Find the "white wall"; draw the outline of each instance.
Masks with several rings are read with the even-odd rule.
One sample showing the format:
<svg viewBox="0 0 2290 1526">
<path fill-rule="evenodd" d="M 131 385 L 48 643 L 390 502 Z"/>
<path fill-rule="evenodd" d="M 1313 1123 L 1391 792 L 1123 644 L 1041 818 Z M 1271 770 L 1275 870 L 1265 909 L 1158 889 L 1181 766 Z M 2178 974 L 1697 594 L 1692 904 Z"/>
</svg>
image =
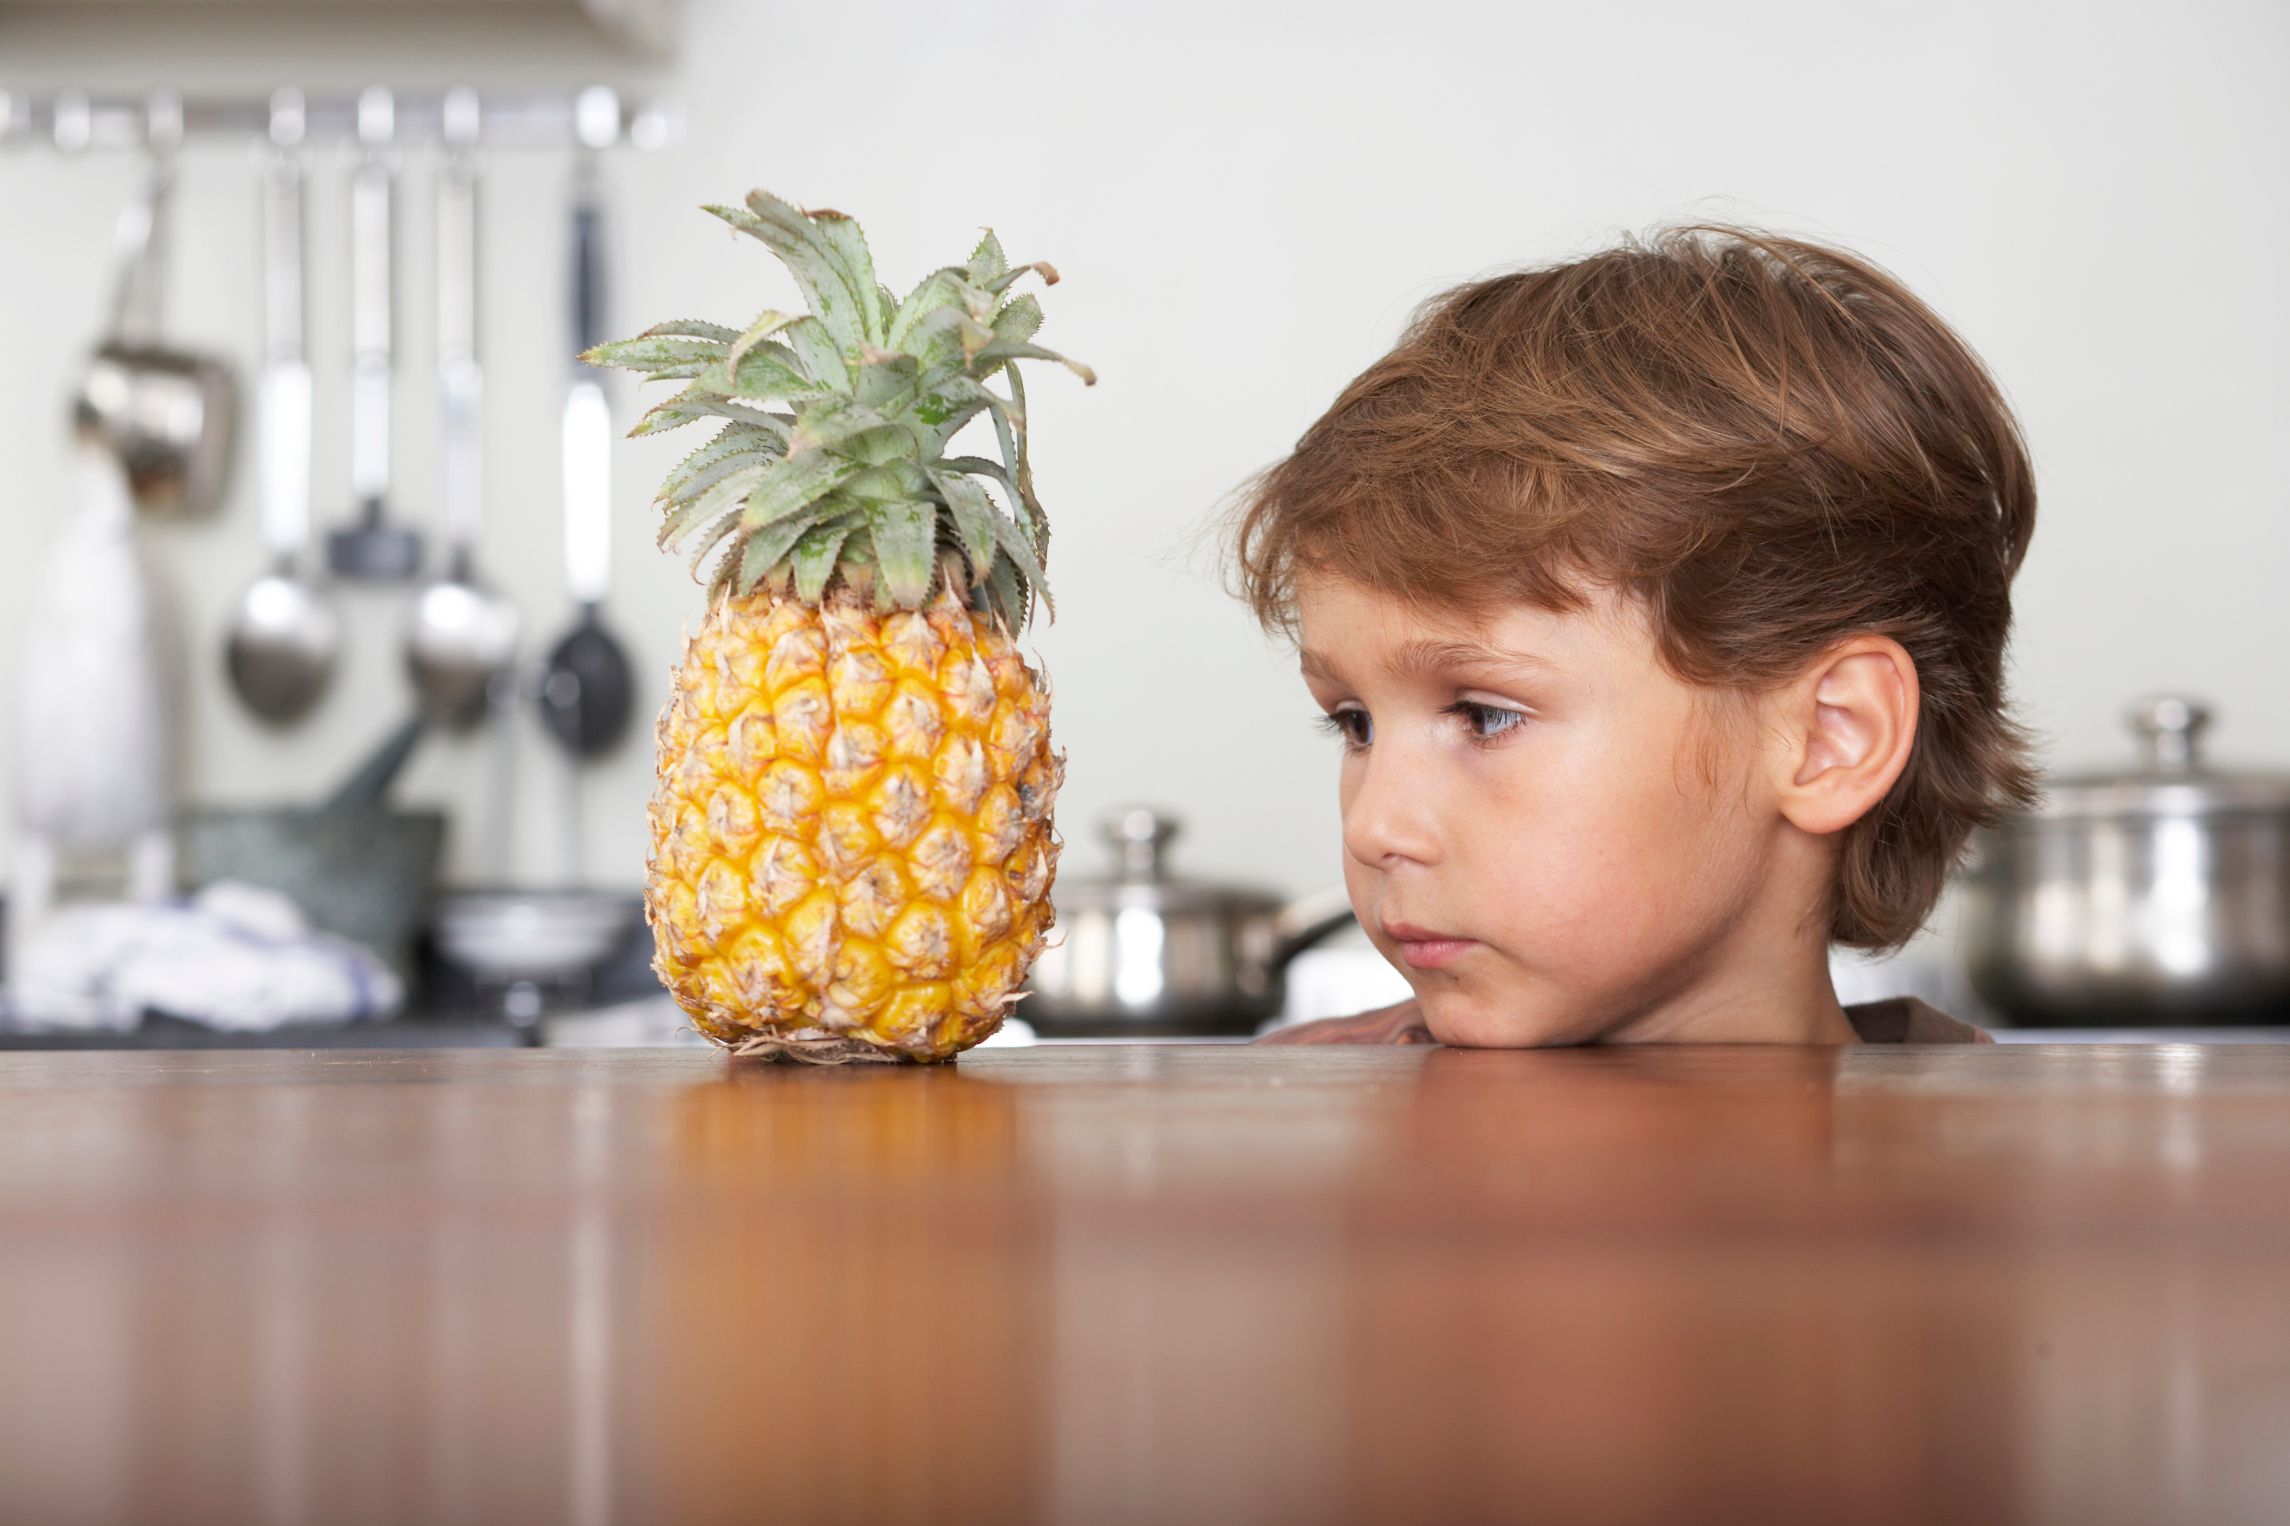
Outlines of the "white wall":
<svg viewBox="0 0 2290 1526">
<path fill-rule="evenodd" d="M 995 225 L 1013 254 L 1059 265 L 1044 338 L 1099 368 L 1094 391 L 1051 369 L 1032 376 L 1039 483 L 1054 519 L 1059 623 L 1038 633 L 1071 766 L 1062 814 L 1075 872 L 1095 869 L 1093 818 L 1116 799 L 1159 800 L 1187 817 L 1186 866 L 1300 890 L 1336 876 L 1334 757 L 1287 662 L 1222 595 L 1193 533 L 1231 484 L 1278 453 L 1396 333 L 1411 305 L 1447 283 L 1686 212 L 1760 219 L 1849 243 L 1897 269 L 1986 355 L 2025 419 L 2045 505 L 2021 589 L 2017 692 L 2061 764 L 2126 757 L 2117 713 L 2139 691 L 2186 684 L 2219 703 L 2225 753 L 2290 762 L 2290 701 L 2279 678 L 2290 545 L 2290 302 L 2290 15 L 2276 5 L 1643 3 L 1626 7 L 1513 4 L 807 6 L 692 0 L 678 60 L 630 64 L 572 25 L 407 13 L 308 19 L 277 8 L 183 16 L 0 10 L 0 85 L 537 84 L 606 78 L 678 92 L 690 125 L 680 148 L 614 162 L 622 328 L 685 313 L 735 320 L 790 297 L 774 262 L 692 209 L 757 186 L 860 215 L 897 289 Z M 13 603 L 62 506 L 61 397 L 103 301 L 102 253 L 131 165 L 0 153 L 0 598 Z M 484 557 L 546 633 L 566 619 L 556 532 L 560 161 L 533 156 L 493 166 L 486 313 L 492 433 Z M 151 544 L 190 603 L 197 667 L 189 782 L 200 798 L 245 800 L 316 791 L 402 706 L 394 603 L 361 594 L 349 679 L 305 729 L 275 739 L 232 709 L 216 658 L 228 605 L 257 562 L 252 487 L 243 475 L 222 523 L 152 531 Z M 174 285 L 183 335 L 256 359 L 253 183 L 246 151 L 200 149 L 182 188 L 191 225 Z M 698 590 L 649 546 L 648 487 L 679 449 L 675 436 L 621 452 L 617 618 L 657 696 Z M 424 167 L 413 186 L 400 468 L 406 510 L 435 522 Z M 649 748 L 642 738 L 598 771 L 587 799 L 589 880 L 632 885 L 639 873 Z M 318 198 L 317 363 L 331 382 L 345 359 L 338 160 Z M 484 776 L 477 747 L 452 742 L 418 762 L 408 793 L 474 808 Z M 525 799 L 518 874 L 556 874 L 545 773 Z M 321 397 L 321 508 L 347 501 L 340 386 Z M 465 834 L 456 873 L 488 876 Z"/>
</svg>

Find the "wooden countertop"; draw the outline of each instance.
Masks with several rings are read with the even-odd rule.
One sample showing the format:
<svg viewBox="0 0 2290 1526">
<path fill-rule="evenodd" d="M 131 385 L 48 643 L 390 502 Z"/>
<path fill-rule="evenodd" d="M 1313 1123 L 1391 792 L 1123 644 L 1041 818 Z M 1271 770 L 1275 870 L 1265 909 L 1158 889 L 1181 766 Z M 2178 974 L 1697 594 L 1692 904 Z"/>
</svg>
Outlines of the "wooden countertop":
<svg viewBox="0 0 2290 1526">
<path fill-rule="evenodd" d="M 2218 1521 L 2290 1519 L 2290 1049 L 2030 1046 L 1922 1049 L 1635 1049 L 1530 1053 L 1157 1046 L 986 1051 L 941 1071 L 753 1069 L 693 1051 L 0 1054 L 0 1520 L 27 1522 L 1141 1521 Z"/>
</svg>

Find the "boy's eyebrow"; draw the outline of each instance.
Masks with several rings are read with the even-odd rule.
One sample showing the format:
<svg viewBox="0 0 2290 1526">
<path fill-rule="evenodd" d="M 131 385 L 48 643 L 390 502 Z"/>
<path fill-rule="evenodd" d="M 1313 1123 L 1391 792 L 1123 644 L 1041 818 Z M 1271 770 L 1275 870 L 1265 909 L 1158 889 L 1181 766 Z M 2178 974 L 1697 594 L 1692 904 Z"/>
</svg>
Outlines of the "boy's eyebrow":
<svg viewBox="0 0 2290 1526">
<path fill-rule="evenodd" d="M 1479 643 L 1419 638 L 1404 642 L 1383 664 L 1387 675 L 1400 679 L 1416 678 L 1432 672 L 1462 670 L 1485 671 L 1511 667 L 1526 668 L 1546 672 L 1557 672 L 1556 664 L 1535 654 Z M 1327 662 L 1308 649 L 1299 653 L 1299 670 L 1304 676 L 1327 681 L 1335 676 Z"/>
</svg>

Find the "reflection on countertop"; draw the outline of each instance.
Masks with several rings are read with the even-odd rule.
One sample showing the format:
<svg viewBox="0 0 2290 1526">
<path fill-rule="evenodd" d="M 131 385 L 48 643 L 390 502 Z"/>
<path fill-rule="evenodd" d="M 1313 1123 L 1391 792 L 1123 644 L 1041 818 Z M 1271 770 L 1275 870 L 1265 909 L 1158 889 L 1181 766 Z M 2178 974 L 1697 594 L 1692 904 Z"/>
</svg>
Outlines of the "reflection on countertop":
<svg viewBox="0 0 2290 1526">
<path fill-rule="evenodd" d="M 1659 1046 L 1536 1052 L 1072 1045 L 979 1053 L 942 1068 L 741 1066 L 678 1051 L 5 1056 L 0 1082 L 0 1518 L 65 1519 L 1308 1521 L 2278 1520 L 2289 1329 L 2279 1312 L 2290 1249 L 2290 1052 L 2265 1047 Z"/>
</svg>

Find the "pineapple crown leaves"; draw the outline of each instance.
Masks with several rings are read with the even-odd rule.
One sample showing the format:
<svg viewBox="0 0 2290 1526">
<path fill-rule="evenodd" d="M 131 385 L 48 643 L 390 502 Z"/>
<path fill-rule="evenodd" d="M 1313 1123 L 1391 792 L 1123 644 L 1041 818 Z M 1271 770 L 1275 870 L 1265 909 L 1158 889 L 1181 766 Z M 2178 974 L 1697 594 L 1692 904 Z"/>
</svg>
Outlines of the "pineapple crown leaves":
<svg viewBox="0 0 2290 1526">
<path fill-rule="evenodd" d="M 660 544 L 688 555 L 695 572 L 714 554 L 710 599 L 769 586 L 815 604 L 837 580 L 872 597 L 877 609 L 918 608 L 946 581 L 1014 632 L 1025 625 L 1037 595 L 1055 618 L 1044 573 L 1050 532 L 1030 472 L 1021 360 L 1052 360 L 1094 384 L 1089 368 L 1033 343 L 1043 318 L 1037 298 L 1010 289 L 1030 273 L 1053 285 L 1059 276 L 1046 262 L 1012 266 L 989 229 L 963 264 L 933 270 L 902 301 L 878 281 L 860 225 L 840 211 L 800 208 L 757 190 L 740 207 L 710 206 L 705 210 L 764 245 L 787 267 L 810 311 L 765 311 L 743 330 L 699 320 L 675 320 L 585 352 L 583 361 L 686 384 L 643 416 L 630 434 L 649 435 L 708 419 L 721 425 L 711 439 L 674 466 L 659 486 Z M 954 433 L 982 414 L 991 418 L 1000 459 L 947 453 Z"/>
</svg>

